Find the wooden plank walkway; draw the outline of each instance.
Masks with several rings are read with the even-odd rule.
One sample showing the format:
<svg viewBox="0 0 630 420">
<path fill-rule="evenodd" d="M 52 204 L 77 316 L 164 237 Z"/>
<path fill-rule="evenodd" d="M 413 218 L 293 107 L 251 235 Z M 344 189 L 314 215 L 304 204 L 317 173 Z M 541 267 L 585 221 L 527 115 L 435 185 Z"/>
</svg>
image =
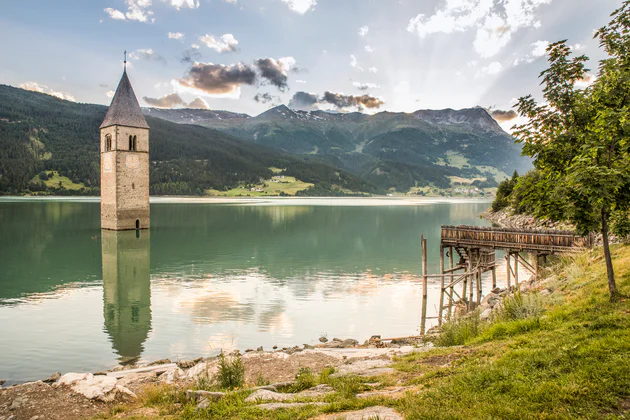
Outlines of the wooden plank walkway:
<svg viewBox="0 0 630 420">
<path fill-rule="evenodd" d="M 531 252 L 541 254 L 549 254 L 571 252 L 592 246 L 592 238 L 578 235 L 574 232 L 551 230 L 533 230 L 469 226 L 441 226 L 441 247 L 455 247 L 503 249 L 509 251 Z"/>
</svg>

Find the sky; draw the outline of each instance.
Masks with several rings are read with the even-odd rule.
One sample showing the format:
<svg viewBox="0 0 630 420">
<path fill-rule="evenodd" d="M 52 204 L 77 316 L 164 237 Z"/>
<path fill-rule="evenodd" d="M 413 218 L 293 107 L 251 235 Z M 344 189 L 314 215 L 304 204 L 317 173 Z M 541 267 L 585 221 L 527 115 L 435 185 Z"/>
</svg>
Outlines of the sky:
<svg viewBox="0 0 630 420">
<path fill-rule="evenodd" d="M 142 106 L 208 108 L 256 115 L 281 102 L 298 109 L 376 112 L 412 112 L 419 109 L 463 108 L 481 106 L 496 111 L 493 116 L 508 130 L 516 120 L 509 111 L 518 97 L 531 94 L 540 99 L 539 74 L 546 66 L 545 45 L 565 38 L 576 53 L 591 57 L 590 68 L 597 69 L 597 60 L 604 58 L 592 33 L 609 21 L 609 14 L 621 5 L 621 0 L 106 0 L 23 0 L 2 2 L 0 6 L 0 83 L 47 93 L 78 102 L 108 104 L 120 78 L 126 49 L 129 76 Z"/>
</svg>

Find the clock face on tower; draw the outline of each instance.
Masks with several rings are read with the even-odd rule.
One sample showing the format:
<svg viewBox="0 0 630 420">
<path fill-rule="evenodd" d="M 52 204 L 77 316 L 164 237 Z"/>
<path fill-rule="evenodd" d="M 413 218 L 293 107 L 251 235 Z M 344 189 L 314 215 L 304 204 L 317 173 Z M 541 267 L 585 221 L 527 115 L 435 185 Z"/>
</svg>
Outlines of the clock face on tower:
<svg viewBox="0 0 630 420">
<path fill-rule="evenodd" d="M 111 172 L 112 170 L 112 158 L 111 154 L 104 154 L 103 157 L 103 168 L 104 172 Z"/>
<path fill-rule="evenodd" d="M 139 159 L 137 155 L 127 155 L 126 160 L 126 165 L 128 169 L 134 169 L 138 168 L 139 164 Z"/>
</svg>

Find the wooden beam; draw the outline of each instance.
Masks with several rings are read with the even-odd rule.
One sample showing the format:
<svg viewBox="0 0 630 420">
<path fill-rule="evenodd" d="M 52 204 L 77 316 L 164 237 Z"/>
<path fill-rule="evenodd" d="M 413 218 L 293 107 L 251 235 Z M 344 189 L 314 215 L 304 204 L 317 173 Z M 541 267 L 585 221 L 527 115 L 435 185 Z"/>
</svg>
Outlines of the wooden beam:
<svg viewBox="0 0 630 420">
<path fill-rule="evenodd" d="M 421 324 L 420 333 L 424 336 L 426 324 L 427 306 L 428 285 L 427 266 L 427 257 L 426 240 L 423 234 L 421 238 L 422 250 L 422 271 L 423 287 L 422 291 L 423 295 L 422 300 L 422 307 Z"/>
</svg>

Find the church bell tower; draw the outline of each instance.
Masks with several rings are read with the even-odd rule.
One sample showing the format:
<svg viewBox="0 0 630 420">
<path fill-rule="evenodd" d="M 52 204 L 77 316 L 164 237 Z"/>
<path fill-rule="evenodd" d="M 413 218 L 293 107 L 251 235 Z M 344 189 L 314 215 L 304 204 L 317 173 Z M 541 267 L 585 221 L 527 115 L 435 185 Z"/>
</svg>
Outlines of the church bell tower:
<svg viewBox="0 0 630 420">
<path fill-rule="evenodd" d="M 135 95 L 127 75 L 125 62 L 125 69 L 105 118 L 100 127 L 101 151 L 101 229 L 118 230 L 148 229 L 150 225 L 149 182 L 149 128 Z"/>
</svg>

